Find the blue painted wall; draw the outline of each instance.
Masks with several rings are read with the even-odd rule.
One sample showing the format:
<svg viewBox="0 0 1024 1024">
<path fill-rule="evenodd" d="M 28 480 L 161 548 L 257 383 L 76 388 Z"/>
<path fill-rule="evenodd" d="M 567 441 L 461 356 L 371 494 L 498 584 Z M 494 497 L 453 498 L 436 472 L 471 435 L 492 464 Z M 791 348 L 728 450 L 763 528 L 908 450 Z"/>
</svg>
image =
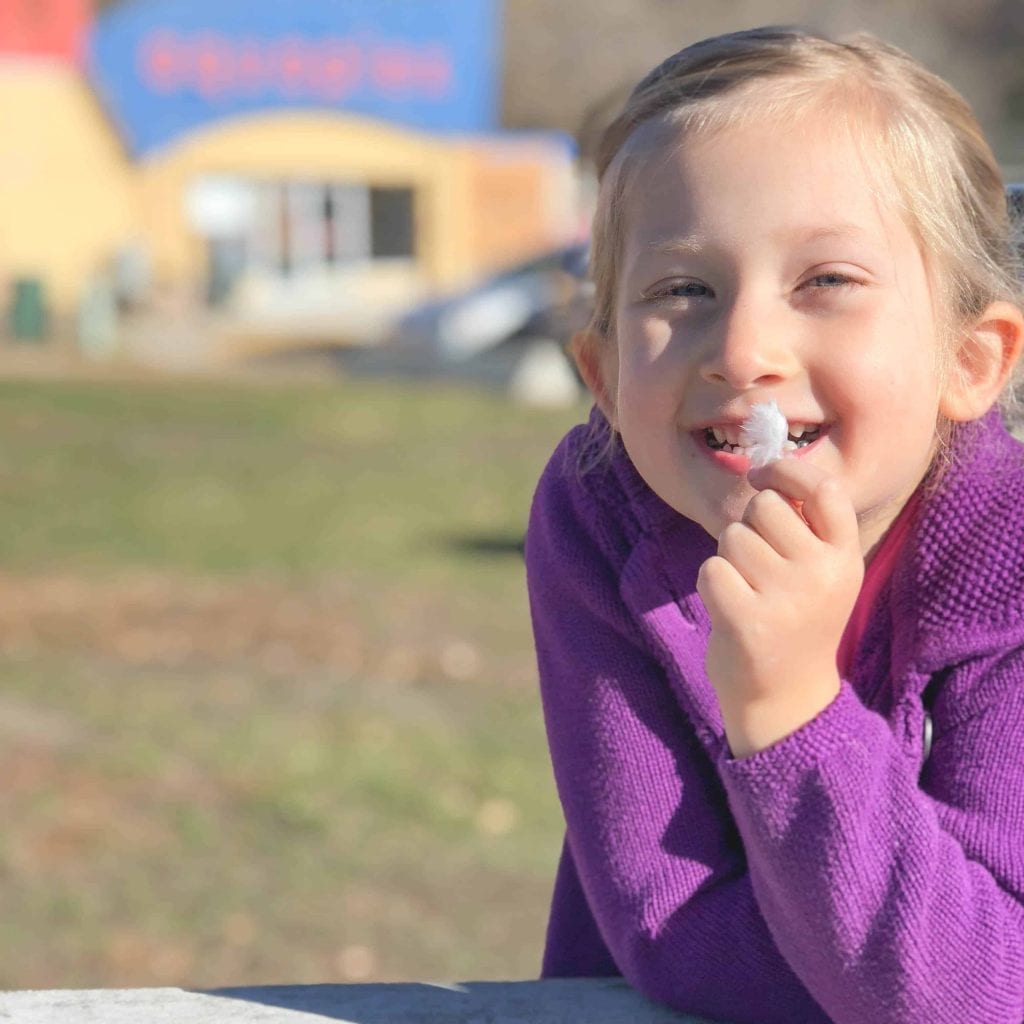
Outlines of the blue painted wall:
<svg viewBox="0 0 1024 1024">
<path fill-rule="evenodd" d="M 143 155 L 202 125 L 230 116 L 284 108 L 341 110 L 432 132 L 488 132 L 496 129 L 500 49 L 500 0 L 136 0 L 108 11 L 93 25 L 87 64 L 92 82 L 134 156 Z"/>
</svg>

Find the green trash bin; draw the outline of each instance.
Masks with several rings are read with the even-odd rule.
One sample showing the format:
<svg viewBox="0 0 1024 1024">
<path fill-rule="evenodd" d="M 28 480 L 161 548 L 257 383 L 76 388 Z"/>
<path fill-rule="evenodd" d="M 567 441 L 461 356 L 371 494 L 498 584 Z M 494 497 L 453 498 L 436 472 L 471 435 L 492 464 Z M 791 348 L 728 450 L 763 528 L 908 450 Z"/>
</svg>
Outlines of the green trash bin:
<svg viewBox="0 0 1024 1024">
<path fill-rule="evenodd" d="M 26 342 L 39 342 L 45 339 L 48 328 L 48 312 L 43 281 L 38 278 L 20 278 L 13 282 L 9 321 L 12 336 L 15 341 Z"/>
</svg>

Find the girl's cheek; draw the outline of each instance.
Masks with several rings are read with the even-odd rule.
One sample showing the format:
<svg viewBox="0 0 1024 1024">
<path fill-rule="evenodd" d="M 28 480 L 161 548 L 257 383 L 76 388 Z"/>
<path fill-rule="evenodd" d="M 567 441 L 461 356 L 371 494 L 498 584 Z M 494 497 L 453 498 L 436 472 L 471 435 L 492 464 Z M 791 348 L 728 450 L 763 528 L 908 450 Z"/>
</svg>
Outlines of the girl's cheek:
<svg viewBox="0 0 1024 1024">
<path fill-rule="evenodd" d="M 620 367 L 619 390 L 620 404 L 629 407 L 633 418 L 639 421 L 649 421 L 672 409 L 676 400 L 676 390 L 673 375 L 657 364 L 652 363 L 639 365 L 634 364 Z"/>
<path fill-rule="evenodd" d="M 673 336 L 672 326 L 664 317 L 642 309 L 624 318 L 620 339 L 624 339 L 629 353 L 635 358 L 644 362 L 650 362 L 662 356 L 671 345 Z"/>
<path fill-rule="evenodd" d="M 686 372 L 682 357 L 683 353 L 681 347 L 673 343 L 672 332 L 668 329 L 654 329 L 631 339 L 629 344 L 620 348 L 620 362 L 621 370 L 635 386 L 653 390 L 669 388 L 675 378 Z"/>
</svg>

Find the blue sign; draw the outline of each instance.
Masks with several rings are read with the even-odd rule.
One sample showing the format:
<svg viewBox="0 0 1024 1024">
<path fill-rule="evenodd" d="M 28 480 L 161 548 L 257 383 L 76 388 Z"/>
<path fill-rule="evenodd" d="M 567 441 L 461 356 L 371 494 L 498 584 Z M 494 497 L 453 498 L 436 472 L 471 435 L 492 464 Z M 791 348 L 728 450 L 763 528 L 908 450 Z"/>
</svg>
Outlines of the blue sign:
<svg viewBox="0 0 1024 1024">
<path fill-rule="evenodd" d="M 227 117 L 279 108 L 336 109 L 432 132 L 487 132 L 496 128 L 500 0 L 136 0 L 111 9 L 98 18 L 89 44 L 90 77 L 134 156 L 145 154 L 200 126 Z"/>
</svg>

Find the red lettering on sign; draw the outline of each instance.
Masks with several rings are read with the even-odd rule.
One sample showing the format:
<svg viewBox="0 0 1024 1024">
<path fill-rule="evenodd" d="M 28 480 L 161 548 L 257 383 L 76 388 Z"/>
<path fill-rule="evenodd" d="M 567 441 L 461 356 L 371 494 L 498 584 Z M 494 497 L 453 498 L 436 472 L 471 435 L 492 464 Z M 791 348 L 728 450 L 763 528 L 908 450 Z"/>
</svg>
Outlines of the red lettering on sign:
<svg viewBox="0 0 1024 1024">
<path fill-rule="evenodd" d="M 304 90 L 307 63 L 306 50 L 303 40 L 297 37 L 288 37 L 279 43 L 277 71 L 277 84 L 284 95 L 296 97 L 302 94 Z"/>
<path fill-rule="evenodd" d="M 142 82 L 162 95 L 189 90 L 210 101 L 270 93 L 292 99 L 307 98 L 326 103 L 339 103 L 366 85 L 387 99 L 404 98 L 443 99 L 451 94 L 456 79 L 452 54 L 440 45 L 415 46 L 403 43 L 365 44 L 350 38 L 328 38 L 317 42 L 296 35 L 268 41 L 245 37 L 236 40 L 211 31 L 182 36 L 171 30 L 156 30 L 141 41 L 137 63 Z"/>
<path fill-rule="evenodd" d="M 231 42 L 213 33 L 207 33 L 198 37 L 193 44 L 193 58 L 194 80 L 197 92 L 206 99 L 214 99 L 224 96 L 235 82 L 234 63 L 235 54 Z"/>
<path fill-rule="evenodd" d="M 414 74 L 412 56 L 407 48 L 396 46 L 379 47 L 371 56 L 371 72 L 373 83 L 383 92 L 395 94 L 407 91 Z"/>
<path fill-rule="evenodd" d="M 362 54 L 355 44 L 338 40 L 329 40 L 320 47 L 319 59 L 316 63 L 314 82 L 314 91 L 318 97 L 326 101 L 340 101 L 356 90 L 363 74 L 363 65 Z"/>
<path fill-rule="evenodd" d="M 141 77 L 154 91 L 167 94 L 174 92 L 183 84 L 183 53 L 177 37 L 173 32 L 163 31 L 154 34 L 146 39 L 142 45 L 139 63 Z"/>
<path fill-rule="evenodd" d="M 454 70 L 450 53 L 441 47 L 431 47 L 419 56 L 417 81 L 422 90 L 432 98 L 439 99 L 449 94 L 454 83 Z"/>
<path fill-rule="evenodd" d="M 242 40 L 237 47 L 234 66 L 235 70 L 235 76 L 234 83 L 239 91 L 251 94 L 257 94 L 262 91 L 265 86 L 267 74 L 267 62 L 263 51 L 259 43 L 253 40 Z"/>
</svg>

